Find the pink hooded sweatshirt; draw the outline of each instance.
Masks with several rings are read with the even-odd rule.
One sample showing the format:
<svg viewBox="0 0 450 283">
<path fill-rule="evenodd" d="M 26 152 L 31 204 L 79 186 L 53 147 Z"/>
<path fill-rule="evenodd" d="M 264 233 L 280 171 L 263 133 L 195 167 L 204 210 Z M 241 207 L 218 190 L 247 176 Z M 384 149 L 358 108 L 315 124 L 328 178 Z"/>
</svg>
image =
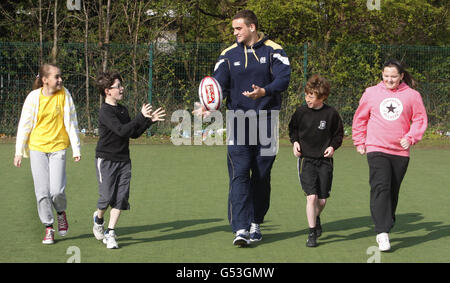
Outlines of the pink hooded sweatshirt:
<svg viewBox="0 0 450 283">
<path fill-rule="evenodd" d="M 409 149 L 405 150 L 401 147 L 400 140 L 405 137 L 412 145 L 420 141 L 427 127 L 427 114 L 420 93 L 413 89 L 403 82 L 394 90 L 390 90 L 386 88 L 384 83 L 382 82 L 374 86 L 367 88 L 360 100 L 359 106 L 354 115 L 352 129 L 352 138 L 355 146 L 366 145 L 366 152 L 372 152 L 376 151 L 394 155 L 405 156 L 409 156 Z"/>
</svg>

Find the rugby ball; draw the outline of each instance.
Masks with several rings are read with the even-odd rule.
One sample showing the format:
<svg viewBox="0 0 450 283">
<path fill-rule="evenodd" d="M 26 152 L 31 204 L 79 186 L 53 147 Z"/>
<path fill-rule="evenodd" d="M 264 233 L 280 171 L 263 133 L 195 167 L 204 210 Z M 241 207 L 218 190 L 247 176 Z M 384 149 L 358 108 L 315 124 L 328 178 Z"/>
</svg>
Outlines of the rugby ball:
<svg viewBox="0 0 450 283">
<path fill-rule="evenodd" d="M 202 79 L 200 83 L 198 92 L 199 94 L 199 98 L 203 106 L 209 111 L 214 111 L 218 110 L 221 106 L 223 98 L 223 95 L 221 87 L 217 80 L 214 77 L 207 76 Z"/>
</svg>

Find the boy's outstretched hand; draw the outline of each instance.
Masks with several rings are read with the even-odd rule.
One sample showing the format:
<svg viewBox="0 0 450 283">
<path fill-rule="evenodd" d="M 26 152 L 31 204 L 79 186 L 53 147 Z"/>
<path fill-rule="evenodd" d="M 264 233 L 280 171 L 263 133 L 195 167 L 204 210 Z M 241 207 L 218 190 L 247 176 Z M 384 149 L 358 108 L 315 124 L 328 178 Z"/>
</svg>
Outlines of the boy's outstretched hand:
<svg viewBox="0 0 450 283">
<path fill-rule="evenodd" d="M 149 104 L 143 104 L 141 111 L 144 117 L 148 118 L 152 120 L 152 122 L 163 121 L 165 120 L 161 117 L 163 117 L 166 115 L 165 110 L 161 109 L 163 108 L 161 107 L 154 111 L 152 110 L 152 106 Z"/>
<path fill-rule="evenodd" d="M 149 118 L 151 119 L 152 107 L 150 104 L 144 103 L 141 109 L 141 113 L 142 113 L 144 117 Z"/>
<path fill-rule="evenodd" d="M 160 107 L 153 112 L 151 112 L 150 117 L 150 119 L 153 121 L 151 122 L 164 121 L 164 119 L 162 117 L 166 116 L 165 110 Z"/>
</svg>

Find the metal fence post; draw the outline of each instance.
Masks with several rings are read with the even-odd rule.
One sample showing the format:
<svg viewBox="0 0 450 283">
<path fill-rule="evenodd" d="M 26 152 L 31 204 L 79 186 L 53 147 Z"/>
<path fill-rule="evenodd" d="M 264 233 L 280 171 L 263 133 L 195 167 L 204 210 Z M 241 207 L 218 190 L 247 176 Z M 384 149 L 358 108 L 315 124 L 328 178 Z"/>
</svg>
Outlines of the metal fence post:
<svg viewBox="0 0 450 283">
<path fill-rule="evenodd" d="M 304 72 L 303 79 L 303 89 L 305 88 L 307 80 L 307 75 L 308 69 L 307 71 L 308 61 L 308 44 L 306 41 L 304 44 L 303 68 L 303 74 Z"/>
<path fill-rule="evenodd" d="M 149 72 L 148 89 L 148 101 L 151 105 L 152 101 L 152 80 L 153 62 L 153 44 L 150 44 L 149 49 Z"/>
<path fill-rule="evenodd" d="M 153 58 L 153 45 L 154 44 L 150 43 L 149 50 L 149 70 L 148 89 L 148 103 L 151 104 L 152 102 L 152 90 L 153 82 L 152 84 Z M 147 132 L 147 136 L 151 136 L 151 127 L 150 127 Z"/>
</svg>

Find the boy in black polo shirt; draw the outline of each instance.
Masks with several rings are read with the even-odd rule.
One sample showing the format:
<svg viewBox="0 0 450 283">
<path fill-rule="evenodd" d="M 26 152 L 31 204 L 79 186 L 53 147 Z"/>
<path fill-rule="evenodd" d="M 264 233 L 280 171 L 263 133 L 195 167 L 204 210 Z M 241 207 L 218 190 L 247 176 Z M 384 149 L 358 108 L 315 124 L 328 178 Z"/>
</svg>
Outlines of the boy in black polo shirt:
<svg viewBox="0 0 450 283">
<path fill-rule="evenodd" d="M 97 86 L 105 101 L 100 107 L 98 120 L 99 138 L 96 149 L 96 170 L 99 187 L 99 197 L 97 207 L 98 208 L 94 213 L 94 221 L 93 232 L 96 238 L 106 244 L 109 249 L 118 248 L 114 229 L 122 210 L 128 210 L 130 207 L 128 202 L 131 176 L 131 163 L 129 151 L 129 138 L 138 138 L 149 128 L 151 124 L 159 121 L 163 121 L 162 117 L 165 116 L 164 110 L 160 108 L 152 112 L 152 106 L 148 104 L 143 104 L 141 111 L 132 121 L 129 116 L 127 108 L 117 102 L 123 99 L 124 91 L 120 74 L 116 72 L 107 72 L 100 74 L 97 78 Z M 104 231 L 103 223 L 104 223 L 103 217 L 109 205 L 111 208 L 108 229 Z"/>
<path fill-rule="evenodd" d="M 320 214 L 325 207 L 326 201 L 330 194 L 333 175 L 333 155 L 336 149 L 341 146 L 343 137 L 343 123 L 337 111 L 332 107 L 323 103 L 328 97 L 330 90 L 330 84 L 326 79 L 318 75 L 313 75 L 308 81 L 305 88 L 305 98 L 306 104 L 299 107 L 293 115 L 289 124 L 289 132 L 290 140 L 293 145 L 293 153 L 298 159 L 298 167 L 300 183 L 307 197 L 306 211 L 309 228 L 309 236 L 306 244 L 309 248 L 317 246 L 317 238 L 321 235 L 322 231 L 320 220 Z"/>
</svg>

